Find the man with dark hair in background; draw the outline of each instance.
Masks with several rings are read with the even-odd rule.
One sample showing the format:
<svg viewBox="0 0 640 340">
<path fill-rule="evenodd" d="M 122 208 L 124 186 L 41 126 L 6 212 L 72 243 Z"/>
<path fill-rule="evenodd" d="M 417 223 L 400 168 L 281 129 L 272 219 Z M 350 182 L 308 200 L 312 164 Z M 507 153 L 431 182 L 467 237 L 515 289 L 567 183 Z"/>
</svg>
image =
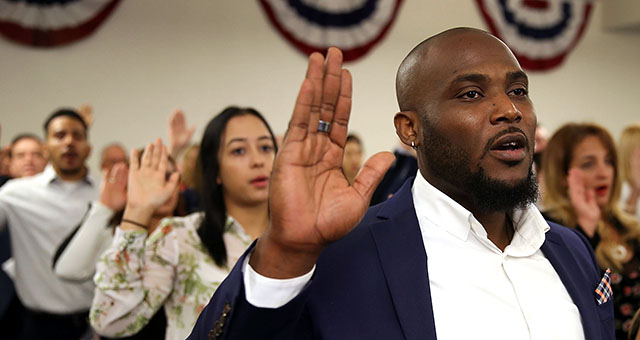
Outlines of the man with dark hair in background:
<svg viewBox="0 0 640 340">
<path fill-rule="evenodd" d="M 613 340 L 613 309 L 607 274 L 603 277 L 588 242 L 574 230 L 546 222 L 533 203 L 538 195 L 532 169 L 536 118 L 528 92 L 528 78 L 507 46 L 491 34 L 470 27 L 448 30 L 422 42 L 406 56 L 397 73 L 396 88 L 400 111 L 393 120 L 401 142 L 416 147 L 419 167 L 417 175 L 386 201 L 367 210 L 372 192 L 394 159 L 390 153 L 379 153 L 368 160 L 353 184 L 349 185 L 340 169 L 351 106 L 351 76 L 342 66 L 341 51 L 330 47 L 325 60 L 319 53 L 311 54 L 306 78 L 301 86 L 285 140 L 277 156 L 271 178 L 269 227 L 229 274 L 199 318 L 190 339 L 432 339 L 445 340 L 474 339 L 532 339 Z"/>
<path fill-rule="evenodd" d="M 59 279 L 54 273 L 52 267 L 53 255 L 59 244 L 80 223 L 90 206 L 90 201 L 97 198 L 98 190 L 95 180 L 88 175 L 86 160 L 92 150 L 87 138 L 87 125 L 80 115 L 72 109 L 61 109 L 51 114 L 44 123 L 45 147 L 50 163 L 43 172 L 34 176 L 11 180 L 0 189 L 0 229 L 10 228 L 11 241 L 15 266 L 15 285 L 18 297 L 26 309 L 20 339 L 77 339 L 88 330 L 87 317 L 93 294 L 93 285 L 90 279 L 85 282 L 69 282 Z"/>
</svg>

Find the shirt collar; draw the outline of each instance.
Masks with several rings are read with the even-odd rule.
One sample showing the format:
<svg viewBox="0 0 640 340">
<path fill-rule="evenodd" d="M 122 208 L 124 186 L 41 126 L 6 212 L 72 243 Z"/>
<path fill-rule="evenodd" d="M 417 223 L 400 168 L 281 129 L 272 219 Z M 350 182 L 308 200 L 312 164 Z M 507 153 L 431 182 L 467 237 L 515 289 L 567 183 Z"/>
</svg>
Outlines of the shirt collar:
<svg viewBox="0 0 640 340">
<path fill-rule="evenodd" d="M 244 229 L 231 215 L 227 215 L 227 217 L 225 225 L 225 232 L 230 232 L 230 233 L 235 235 L 241 239 L 245 243 L 249 244 L 253 241 L 249 235 L 248 235 Z"/>
<path fill-rule="evenodd" d="M 425 218 L 437 226 L 443 228 L 456 237 L 462 240 L 466 240 L 468 238 L 471 226 L 471 219 L 475 219 L 471 213 L 458 203 L 436 188 L 426 181 L 422 174 L 418 171 L 413 184 L 412 191 L 416 214 L 419 220 Z"/>
<path fill-rule="evenodd" d="M 419 220 L 424 218 L 463 241 L 467 240 L 472 230 L 477 236 L 487 238 L 486 232 L 480 223 L 468 210 L 429 183 L 418 171 L 412 187 L 412 193 L 417 216 Z M 527 256 L 538 250 L 544 242 L 546 233 L 550 228 L 535 205 L 529 204 L 524 208 L 515 210 L 510 214 L 515 230 L 515 234 L 510 245 L 509 253 L 513 256 Z"/>
<path fill-rule="evenodd" d="M 57 173 L 51 164 L 49 163 L 40 175 L 40 177 L 44 183 L 49 184 L 56 182 L 61 180 Z M 89 171 L 87 168 L 87 173 L 81 181 L 92 186 L 95 186 L 96 182 L 94 178 L 89 175 Z"/>
</svg>

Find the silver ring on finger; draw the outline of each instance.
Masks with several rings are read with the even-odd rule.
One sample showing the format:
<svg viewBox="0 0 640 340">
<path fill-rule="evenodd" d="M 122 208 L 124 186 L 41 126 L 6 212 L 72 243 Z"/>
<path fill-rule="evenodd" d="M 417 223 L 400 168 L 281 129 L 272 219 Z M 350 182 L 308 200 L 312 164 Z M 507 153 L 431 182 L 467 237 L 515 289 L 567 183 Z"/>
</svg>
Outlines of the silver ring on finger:
<svg viewBox="0 0 640 340">
<path fill-rule="evenodd" d="M 331 124 L 332 123 L 321 120 L 320 121 L 319 119 L 317 131 L 322 132 L 329 133 L 331 125 Z"/>
</svg>

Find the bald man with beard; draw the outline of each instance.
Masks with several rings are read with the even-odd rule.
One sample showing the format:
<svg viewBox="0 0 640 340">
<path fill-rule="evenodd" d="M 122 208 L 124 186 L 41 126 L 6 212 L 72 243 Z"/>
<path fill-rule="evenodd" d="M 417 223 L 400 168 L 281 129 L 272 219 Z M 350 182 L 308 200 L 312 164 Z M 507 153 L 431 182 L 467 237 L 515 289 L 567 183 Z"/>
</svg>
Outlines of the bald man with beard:
<svg viewBox="0 0 640 340">
<path fill-rule="evenodd" d="M 351 186 L 340 170 L 351 105 L 351 76 L 343 67 L 340 50 L 330 48 L 326 58 L 312 53 L 283 145 L 275 161 L 270 194 L 271 223 L 267 230 L 240 260 L 201 315 L 190 339 L 531 339 L 614 339 L 612 298 L 587 240 L 572 230 L 544 220 L 534 204 L 538 191 L 532 169 L 536 118 L 528 92 L 528 78 L 507 46 L 495 37 L 478 29 L 456 28 L 427 39 L 410 52 L 398 69 L 396 85 L 400 111 L 393 120 L 399 139 L 417 150 L 419 170 L 392 198 L 367 210 L 368 199 L 394 158 L 388 153 L 378 153 L 368 160 Z"/>
</svg>

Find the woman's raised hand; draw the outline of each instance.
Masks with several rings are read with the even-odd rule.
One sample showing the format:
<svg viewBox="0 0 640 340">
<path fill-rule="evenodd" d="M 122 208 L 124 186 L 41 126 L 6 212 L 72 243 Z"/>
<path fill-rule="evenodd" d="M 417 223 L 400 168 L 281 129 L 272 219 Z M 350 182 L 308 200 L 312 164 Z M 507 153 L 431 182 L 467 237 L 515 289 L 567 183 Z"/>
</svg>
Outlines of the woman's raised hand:
<svg viewBox="0 0 640 340">
<path fill-rule="evenodd" d="M 139 162 L 138 151 L 135 149 L 131 151 L 129 172 L 127 190 L 127 202 L 123 218 L 123 220 L 136 221 L 135 225 L 147 225 L 154 211 L 165 203 L 170 197 L 178 184 L 179 176 L 179 172 L 168 173 L 168 153 L 166 148 L 158 138 L 155 144 L 148 143 Z"/>
<path fill-rule="evenodd" d="M 342 68 L 342 53 L 336 48 L 329 48 L 326 59 L 320 53 L 310 55 L 306 77 L 301 86 L 285 138 L 276 158 L 272 174 L 269 199 L 271 216 L 271 223 L 259 241 L 251 258 L 251 266 L 262 275 L 275 278 L 283 278 L 299 276 L 309 271 L 326 245 L 343 237 L 355 227 L 365 213 L 374 190 L 395 158 L 387 151 L 374 155 L 366 162 L 354 183 L 350 186 L 341 169 L 351 107 L 352 80 L 349 72 Z M 319 129 L 320 121 L 330 123 L 330 129 L 326 132 Z"/>
<path fill-rule="evenodd" d="M 596 232 L 597 226 L 601 216 L 601 212 L 595 198 L 595 190 L 592 188 L 587 188 L 585 184 L 584 176 L 581 170 L 577 168 L 571 168 L 567 177 L 568 189 L 568 197 L 574 209 L 578 222 L 580 226 L 588 236 L 593 237 Z"/>
<path fill-rule="evenodd" d="M 103 170 L 100 195 L 100 202 L 114 211 L 118 211 L 124 208 L 127 201 L 127 188 L 128 174 L 127 165 L 124 163 L 117 163 L 109 170 Z"/>
</svg>

